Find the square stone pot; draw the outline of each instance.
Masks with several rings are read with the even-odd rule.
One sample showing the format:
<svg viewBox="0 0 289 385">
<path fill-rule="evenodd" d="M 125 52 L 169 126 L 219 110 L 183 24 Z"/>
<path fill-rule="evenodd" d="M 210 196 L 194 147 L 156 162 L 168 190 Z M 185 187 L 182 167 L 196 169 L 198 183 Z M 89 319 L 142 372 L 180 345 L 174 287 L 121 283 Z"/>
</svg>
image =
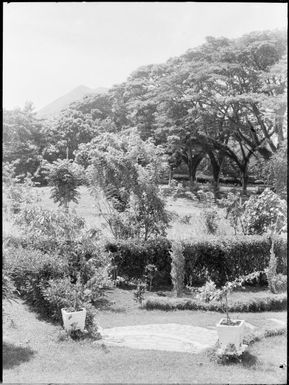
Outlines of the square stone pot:
<svg viewBox="0 0 289 385">
<path fill-rule="evenodd" d="M 237 352 L 241 350 L 243 345 L 243 341 L 245 326 L 245 321 L 243 320 L 231 320 L 235 322 L 237 321 L 240 323 L 237 325 L 225 325 L 221 323 L 227 319 L 223 318 L 219 322 L 216 326 L 217 331 L 219 340 L 220 348 L 221 351 L 225 351 L 226 347 L 230 345 L 234 345 L 236 349 Z"/>
<path fill-rule="evenodd" d="M 82 310 L 72 312 L 67 310 L 63 308 L 64 309 L 61 309 L 62 316 L 64 329 L 67 331 L 75 330 L 79 330 L 83 331 L 85 326 L 86 313 L 86 309 L 80 309 Z"/>
</svg>

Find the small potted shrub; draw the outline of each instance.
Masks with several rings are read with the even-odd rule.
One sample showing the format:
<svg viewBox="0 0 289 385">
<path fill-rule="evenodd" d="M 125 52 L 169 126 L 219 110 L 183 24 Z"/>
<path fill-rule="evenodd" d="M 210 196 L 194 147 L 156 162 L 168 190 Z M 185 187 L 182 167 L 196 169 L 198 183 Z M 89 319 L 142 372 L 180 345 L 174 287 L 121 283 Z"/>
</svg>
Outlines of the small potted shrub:
<svg viewBox="0 0 289 385">
<path fill-rule="evenodd" d="M 73 290 L 73 302 L 70 306 L 61 309 L 61 311 L 63 322 L 64 329 L 67 331 L 78 330 L 84 331 L 85 326 L 86 314 L 86 310 L 83 306 L 84 301 L 83 300 L 83 289 L 80 284 L 75 284 Z"/>
<path fill-rule="evenodd" d="M 227 282 L 222 288 L 217 290 L 213 290 L 210 296 L 210 300 L 215 300 L 224 302 L 224 309 L 227 317 L 221 319 L 216 326 L 219 340 L 220 348 L 218 352 L 220 354 L 234 354 L 238 355 L 242 354 L 247 346 L 243 345 L 243 341 L 245 325 L 245 320 L 235 320 L 231 319 L 229 315 L 228 296 L 234 289 L 241 287 L 244 283 L 252 280 L 260 276 L 260 272 L 258 271 L 245 276 L 240 277 L 232 282 Z"/>
</svg>

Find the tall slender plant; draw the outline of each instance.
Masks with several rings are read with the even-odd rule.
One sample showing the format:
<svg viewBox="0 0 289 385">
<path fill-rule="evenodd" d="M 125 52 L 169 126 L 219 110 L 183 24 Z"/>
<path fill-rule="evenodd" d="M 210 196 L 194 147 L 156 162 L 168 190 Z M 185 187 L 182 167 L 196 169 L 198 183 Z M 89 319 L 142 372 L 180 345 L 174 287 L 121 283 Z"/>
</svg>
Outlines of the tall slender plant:
<svg viewBox="0 0 289 385">
<path fill-rule="evenodd" d="M 177 241 L 172 244 L 171 259 L 172 259 L 171 266 L 171 276 L 173 284 L 174 289 L 176 293 L 177 297 L 180 297 L 182 294 L 184 286 L 185 270 L 185 258 L 183 254 L 183 246 L 181 242 Z"/>
</svg>

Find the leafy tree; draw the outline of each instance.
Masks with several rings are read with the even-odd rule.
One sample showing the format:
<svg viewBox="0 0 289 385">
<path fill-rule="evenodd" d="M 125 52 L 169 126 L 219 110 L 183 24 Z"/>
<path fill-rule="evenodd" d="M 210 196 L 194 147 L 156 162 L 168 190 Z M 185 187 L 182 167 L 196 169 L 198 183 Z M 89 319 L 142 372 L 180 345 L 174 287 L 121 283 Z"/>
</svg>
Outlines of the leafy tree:
<svg viewBox="0 0 289 385">
<path fill-rule="evenodd" d="M 63 159 L 67 158 L 74 159 L 74 153 L 78 148 L 81 143 L 87 143 L 97 134 L 97 124 L 92 120 L 91 114 L 85 115 L 81 112 L 70 108 L 64 111 L 61 115 L 51 122 L 46 131 L 46 133 L 49 139 L 49 142 L 45 149 L 44 158 L 49 162 L 56 161 L 58 158 Z"/>
<path fill-rule="evenodd" d="M 48 138 L 45 133 L 45 127 L 44 122 L 37 118 L 31 103 L 26 103 L 25 107 L 22 110 L 19 108 L 12 110 L 3 110 L 3 162 L 14 162 L 16 176 L 25 175 L 29 173 L 32 175 L 38 176 L 38 181 L 43 182 L 43 179 L 39 178 L 38 172 L 43 156 L 43 151 L 47 144 Z"/>
<path fill-rule="evenodd" d="M 78 203 L 78 200 L 80 195 L 77 189 L 80 184 L 83 180 L 82 172 L 82 168 L 80 166 L 68 159 L 62 160 L 59 159 L 51 164 L 46 163 L 45 167 L 47 171 L 47 177 L 49 185 L 52 186 L 51 193 L 51 197 L 53 201 L 64 207 L 65 211 L 69 212 L 68 211 L 70 202 Z"/>
<path fill-rule="evenodd" d="M 128 136 L 128 133 L 120 135 L 109 133 L 103 134 L 95 138 L 91 143 L 81 146 L 77 156 L 77 162 L 83 162 L 83 158 L 88 165 L 87 174 L 92 191 L 97 197 L 100 191 L 105 195 L 108 206 L 107 212 L 103 214 L 114 236 L 123 238 L 136 237 L 145 239 L 157 235 L 164 235 L 169 219 L 165 209 L 165 205 L 160 195 L 158 185 L 162 169 L 166 165 L 165 161 L 160 162 L 163 152 L 162 148 L 154 145 L 151 140 L 143 141 L 133 130 Z"/>
<path fill-rule="evenodd" d="M 275 141 L 282 138 L 284 117 L 286 110 L 284 103 L 286 76 L 283 57 L 286 45 L 285 35 L 281 33 L 269 33 L 253 34 L 235 40 L 208 38 L 207 43 L 197 49 L 188 51 L 185 55 L 170 61 L 171 72 L 161 80 L 158 97 L 159 101 L 156 120 L 158 125 L 156 133 L 166 141 L 173 135 L 178 136 L 180 144 L 188 150 L 188 159 L 192 159 L 192 154 L 201 153 L 200 148 L 206 153 L 211 161 L 214 179 L 217 187 L 224 156 L 234 162 L 240 171 L 244 191 L 245 193 L 248 181 L 248 167 L 252 156 L 260 156 L 270 157 L 277 149 Z"/>
</svg>

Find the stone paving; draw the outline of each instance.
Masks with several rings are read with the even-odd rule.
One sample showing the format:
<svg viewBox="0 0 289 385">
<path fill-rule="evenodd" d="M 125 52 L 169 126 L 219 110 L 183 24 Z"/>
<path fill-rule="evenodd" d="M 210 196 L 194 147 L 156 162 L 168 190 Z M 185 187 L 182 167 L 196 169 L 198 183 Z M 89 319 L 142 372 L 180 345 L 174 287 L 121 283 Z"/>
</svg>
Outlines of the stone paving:
<svg viewBox="0 0 289 385">
<path fill-rule="evenodd" d="M 100 332 L 102 336 L 101 340 L 94 343 L 123 347 L 128 347 L 133 349 L 158 350 L 191 353 L 196 354 L 214 346 L 218 340 L 217 332 L 215 327 L 206 328 L 173 323 L 167 324 L 154 324 L 117 327 L 104 329 L 100 328 Z M 254 332 L 257 328 L 251 324 L 245 321 L 245 334 Z M 280 326 L 285 326 L 285 322 L 274 319 L 268 319 L 276 323 Z"/>
<path fill-rule="evenodd" d="M 148 325 L 143 325 L 120 327 L 105 329 L 101 329 L 102 340 L 95 342 L 108 345 L 127 347 L 135 349 L 158 350 L 192 353 L 199 353 L 215 345 L 218 339 L 215 328 L 210 329 L 180 324 L 152 324 Z"/>
</svg>

